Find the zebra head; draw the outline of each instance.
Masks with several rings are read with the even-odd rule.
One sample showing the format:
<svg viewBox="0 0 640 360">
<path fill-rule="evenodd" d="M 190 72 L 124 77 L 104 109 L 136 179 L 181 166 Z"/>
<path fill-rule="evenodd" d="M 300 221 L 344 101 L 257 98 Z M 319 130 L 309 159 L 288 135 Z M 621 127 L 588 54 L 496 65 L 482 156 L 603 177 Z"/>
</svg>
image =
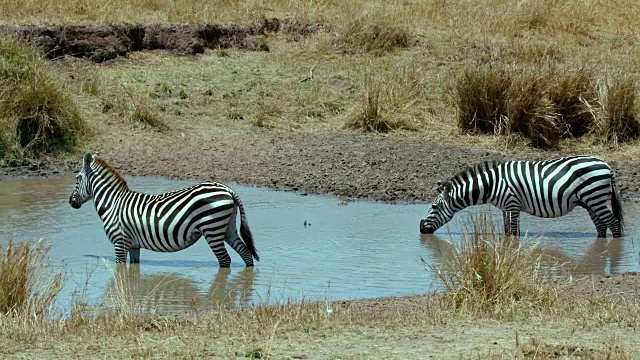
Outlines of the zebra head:
<svg viewBox="0 0 640 360">
<path fill-rule="evenodd" d="M 454 212 L 451 207 L 451 195 L 452 187 L 451 182 L 438 182 L 438 189 L 440 192 L 434 200 L 427 212 L 420 222 L 420 233 L 425 234 L 431 234 L 448 222 L 453 218 Z"/>
<path fill-rule="evenodd" d="M 89 184 L 88 173 L 90 173 L 90 165 L 93 160 L 94 156 L 90 153 L 86 153 L 83 158 L 83 164 L 80 170 L 76 176 L 76 180 L 74 188 L 69 200 L 71 207 L 75 209 L 80 209 L 81 205 L 89 201 L 92 197 Z"/>
</svg>

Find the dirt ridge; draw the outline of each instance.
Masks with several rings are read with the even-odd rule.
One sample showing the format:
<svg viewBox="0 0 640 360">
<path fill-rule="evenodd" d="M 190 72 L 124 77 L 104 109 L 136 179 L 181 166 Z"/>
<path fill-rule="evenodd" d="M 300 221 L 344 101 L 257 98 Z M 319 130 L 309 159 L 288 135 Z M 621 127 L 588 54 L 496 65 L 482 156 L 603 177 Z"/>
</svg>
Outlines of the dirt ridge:
<svg viewBox="0 0 640 360">
<path fill-rule="evenodd" d="M 191 24 L 182 25 L 174 24 L 125 25 L 118 24 L 110 25 L 58 25 L 54 26 L 24 25 L 17 26 L 9 25 L 0 26 L 0 34 L 11 35 L 35 46 L 48 59 L 55 59 L 67 56 L 86 58 L 99 63 L 125 56 L 132 52 L 147 50 L 165 50 L 180 55 L 194 55 L 203 53 L 207 49 L 218 49 L 235 48 L 251 51 L 269 51 L 269 47 L 264 40 L 264 36 L 273 33 L 281 33 L 287 35 L 291 40 L 296 41 L 319 30 L 322 25 L 316 24 L 301 24 L 293 20 L 272 18 L 263 20 L 261 24 L 250 26 L 245 25 Z"/>
</svg>

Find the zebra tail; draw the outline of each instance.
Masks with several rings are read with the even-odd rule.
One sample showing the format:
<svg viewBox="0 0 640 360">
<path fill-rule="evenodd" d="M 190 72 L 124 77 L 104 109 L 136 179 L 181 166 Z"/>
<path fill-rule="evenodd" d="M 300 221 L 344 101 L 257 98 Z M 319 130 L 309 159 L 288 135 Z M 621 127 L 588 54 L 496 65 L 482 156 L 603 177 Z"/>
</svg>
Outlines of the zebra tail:
<svg viewBox="0 0 640 360">
<path fill-rule="evenodd" d="M 240 234 L 245 244 L 255 259 L 255 260 L 259 261 L 260 259 L 256 249 L 254 243 L 253 237 L 246 218 L 246 214 L 242 203 L 238 195 L 234 191 L 230 189 L 234 202 L 239 209 L 241 219 L 240 230 Z"/>
<path fill-rule="evenodd" d="M 618 195 L 617 189 L 614 178 L 612 178 L 612 199 L 611 197 L 612 211 L 615 218 L 619 220 L 621 233 L 624 233 L 624 216 L 619 194 Z"/>
</svg>

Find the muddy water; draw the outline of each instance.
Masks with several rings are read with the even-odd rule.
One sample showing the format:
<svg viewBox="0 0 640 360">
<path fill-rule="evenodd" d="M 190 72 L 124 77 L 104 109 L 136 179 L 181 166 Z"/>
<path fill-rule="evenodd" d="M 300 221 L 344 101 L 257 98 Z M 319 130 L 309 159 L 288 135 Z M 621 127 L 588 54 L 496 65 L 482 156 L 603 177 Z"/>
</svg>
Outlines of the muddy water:
<svg viewBox="0 0 640 360">
<path fill-rule="evenodd" d="M 183 251 L 165 254 L 142 250 L 140 266 L 115 267 L 113 247 L 107 240 L 92 203 L 87 203 L 79 210 L 72 209 L 67 202 L 75 179 L 71 177 L 0 180 L 0 247 L 10 240 L 36 240 L 42 238 L 52 244 L 49 254 L 54 269 L 64 271 L 67 280 L 57 304 L 66 309 L 78 294 L 91 304 L 127 305 L 144 312 L 177 313 L 195 309 L 208 310 L 221 306 L 234 307 L 289 300 L 331 300 L 420 294 L 437 289 L 437 284 L 420 259 L 437 266 L 450 258 L 470 213 L 488 211 L 490 207 L 477 207 L 464 211 L 435 235 L 419 236 L 418 222 L 428 205 L 397 205 L 363 202 L 339 206 L 340 201 L 330 197 L 306 196 L 233 185 L 243 200 L 261 259 L 254 268 L 246 268 L 238 255 L 232 252 L 231 270 L 219 270 L 216 259 L 204 240 Z M 561 219 L 539 219 L 523 214 L 522 229 L 565 267 L 576 274 L 600 274 L 640 271 L 638 235 L 640 230 L 630 227 L 624 240 L 596 240 L 594 228 L 585 210 L 578 209 Z M 157 194 L 190 185 L 195 181 L 181 181 L 152 177 L 129 177 L 130 188 Z M 627 224 L 633 225 L 640 215 L 636 207 L 626 207 Z M 499 219 L 500 213 L 492 209 L 495 219 Z"/>
</svg>

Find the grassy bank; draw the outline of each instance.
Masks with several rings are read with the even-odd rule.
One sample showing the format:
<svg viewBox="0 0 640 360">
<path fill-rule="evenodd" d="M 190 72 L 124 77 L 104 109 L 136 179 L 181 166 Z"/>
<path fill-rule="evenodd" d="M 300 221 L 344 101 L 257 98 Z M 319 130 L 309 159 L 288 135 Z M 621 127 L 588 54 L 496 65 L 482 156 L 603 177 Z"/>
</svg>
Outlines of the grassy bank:
<svg viewBox="0 0 640 360">
<path fill-rule="evenodd" d="M 65 357 L 71 354 L 90 358 L 120 356 L 139 358 L 346 358 L 351 359 L 424 357 L 428 355 L 443 358 L 502 358 L 506 356 L 520 358 L 554 358 L 561 355 L 588 358 L 627 359 L 638 355 L 640 347 L 629 334 L 640 325 L 640 305 L 637 298 L 598 293 L 576 296 L 577 284 L 564 278 L 551 279 L 530 241 L 516 244 L 510 239 L 499 238 L 490 219 L 476 218 L 456 246 L 453 260 L 439 267 L 427 266 L 440 280 L 445 292 L 404 298 L 389 298 L 348 301 L 286 303 L 271 306 L 259 305 L 242 309 L 199 312 L 177 316 L 141 315 L 127 299 L 125 278 L 116 283 L 114 296 L 119 299 L 108 307 L 88 307 L 79 300 L 72 304 L 71 316 L 61 317 L 49 306 L 61 283 L 61 276 L 42 271 L 47 248 L 42 244 L 11 244 L 3 249 L 0 259 L 0 286 L 3 296 L 0 300 L 0 346 L 3 356 L 30 356 Z M 19 289 L 8 294 L 6 289 Z"/>
<path fill-rule="evenodd" d="M 639 52 L 633 44 L 639 20 L 629 16 L 639 6 L 633 1 L 595 2 L 568 4 L 540 0 L 515 5 L 497 1 L 480 4 L 468 1 L 440 2 L 325 2 L 317 3 L 273 1 L 266 3 L 248 1 L 216 3 L 215 7 L 187 1 L 179 4 L 160 0 L 139 2 L 116 1 L 105 4 L 65 2 L 43 7 L 41 2 L 22 2 L 0 5 L 5 23 L 36 24 L 209 23 L 256 24 L 267 18 L 287 18 L 302 23 L 323 23 L 323 29 L 306 37 L 274 33 L 264 34 L 269 53 L 253 53 L 229 49 L 212 51 L 197 60 L 162 54 L 135 55 L 112 66 L 98 66 L 69 59 L 59 62 L 60 70 L 71 74 L 67 80 L 81 109 L 102 134 L 116 131 L 112 127 L 139 127 L 171 133 L 217 129 L 234 132 L 274 129 L 285 131 L 366 131 L 384 133 L 400 130 L 400 136 L 417 136 L 479 148 L 522 149 L 531 146 L 563 152 L 594 152 L 612 159 L 637 159 L 638 112 L 636 87 Z"/>
</svg>

